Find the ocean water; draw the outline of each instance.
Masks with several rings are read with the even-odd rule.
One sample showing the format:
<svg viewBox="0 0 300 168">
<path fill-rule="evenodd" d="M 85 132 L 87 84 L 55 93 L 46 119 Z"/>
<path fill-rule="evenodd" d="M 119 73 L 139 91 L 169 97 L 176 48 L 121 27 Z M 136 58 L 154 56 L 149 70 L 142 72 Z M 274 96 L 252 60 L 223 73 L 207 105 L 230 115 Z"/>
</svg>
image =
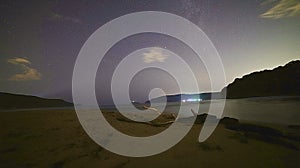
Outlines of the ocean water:
<svg viewBox="0 0 300 168">
<path fill-rule="evenodd" d="M 195 112 L 198 106 L 199 107 L 198 114 L 209 113 L 210 105 L 213 104 L 220 107 L 220 109 L 225 102 L 225 106 L 220 117 L 229 117 L 247 121 L 252 121 L 266 123 L 282 124 L 287 125 L 300 125 L 300 97 L 265 97 L 261 98 L 252 98 L 219 100 L 203 101 L 199 102 L 177 103 L 170 103 L 166 106 L 163 105 L 165 104 L 155 103 L 150 106 L 160 110 L 160 112 L 169 113 L 177 113 L 180 107 L 184 113 L 183 117 L 189 117 L 194 115 L 191 111 L 192 108 Z M 39 110 L 39 111 L 60 110 L 73 110 L 75 107 L 58 107 L 56 108 L 45 108 L 23 109 L 5 110 L 0 112 L 26 111 Z M 134 110 L 127 105 L 123 105 L 122 108 L 124 110 L 128 113 L 135 113 L 140 112 L 138 109 Z M 110 106 L 107 106 L 100 108 L 106 111 L 113 112 L 117 111 L 114 107 Z M 91 107 L 91 111 L 96 108 Z M 154 117 L 159 115 L 154 113 Z M 150 114 L 150 118 L 155 119 Z M 147 113 L 143 113 L 143 115 L 148 115 Z"/>
<path fill-rule="evenodd" d="M 260 122 L 267 123 L 271 123 L 289 125 L 300 125 L 300 97 L 264 97 L 262 98 L 253 98 L 218 100 L 204 101 L 192 103 L 169 103 L 165 108 L 159 103 L 152 104 L 152 107 L 159 109 L 163 109 L 164 113 L 175 113 L 179 111 L 180 105 L 186 117 L 192 116 L 193 114 L 191 111 L 192 108 L 195 112 L 199 104 L 199 109 L 198 114 L 208 113 L 211 104 L 222 107 L 222 104 L 226 103 L 221 117 L 228 117 L 235 118 L 240 120 Z M 126 105 L 121 108 L 126 109 Z M 138 112 L 136 111 L 130 110 L 133 112 Z M 130 111 L 129 109 L 125 111 Z"/>
<path fill-rule="evenodd" d="M 199 107 L 199 114 L 208 113 L 208 110 L 211 103 L 214 103 L 214 105 L 221 105 L 225 102 L 225 106 L 223 112 L 222 117 L 230 117 L 242 120 L 255 121 L 257 122 L 272 123 L 290 125 L 300 125 L 300 97 L 266 97 L 264 98 L 253 98 L 237 99 L 217 100 L 201 102 Z M 183 104 L 187 110 L 190 109 L 196 108 L 197 105 L 194 102 L 189 104 Z M 175 106 L 168 106 L 165 110 L 166 112 L 170 112 L 174 111 L 179 108 Z"/>
</svg>

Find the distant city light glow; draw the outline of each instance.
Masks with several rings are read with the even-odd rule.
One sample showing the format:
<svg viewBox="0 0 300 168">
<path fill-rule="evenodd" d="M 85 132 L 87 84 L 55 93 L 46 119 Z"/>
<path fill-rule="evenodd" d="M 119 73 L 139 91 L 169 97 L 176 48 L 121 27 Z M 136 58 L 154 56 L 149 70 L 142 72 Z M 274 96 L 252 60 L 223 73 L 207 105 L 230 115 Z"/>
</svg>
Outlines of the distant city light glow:
<svg viewBox="0 0 300 168">
<path fill-rule="evenodd" d="M 184 102 L 199 102 L 203 100 L 199 98 L 200 99 L 189 98 L 191 99 L 186 99 L 185 101 L 185 99 L 181 101 Z"/>
</svg>

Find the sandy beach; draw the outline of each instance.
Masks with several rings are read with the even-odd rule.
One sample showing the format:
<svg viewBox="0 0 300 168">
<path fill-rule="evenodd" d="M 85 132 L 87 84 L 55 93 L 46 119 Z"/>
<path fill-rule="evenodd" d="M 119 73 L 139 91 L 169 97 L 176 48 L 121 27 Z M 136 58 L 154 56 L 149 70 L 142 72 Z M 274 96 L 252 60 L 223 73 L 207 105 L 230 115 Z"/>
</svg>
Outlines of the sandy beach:
<svg viewBox="0 0 300 168">
<path fill-rule="evenodd" d="M 259 134 L 251 133 L 247 133 L 226 128 L 226 125 L 221 123 L 210 138 L 202 144 L 197 141 L 202 124 L 195 124 L 186 137 L 179 143 L 169 150 L 160 154 L 153 156 L 141 158 L 135 158 L 120 156 L 104 149 L 91 140 L 84 131 L 77 118 L 74 110 L 37 110 L 35 111 L 26 111 L 4 112 L 0 112 L 0 167 L 53 167 L 57 168 L 62 167 L 296 167 L 299 163 L 300 155 L 299 127 L 295 126 L 273 125 L 269 124 L 264 126 L 270 128 L 274 128 L 282 133 L 284 137 L 270 137 L 274 139 L 259 138 Z M 117 129 L 129 135 L 138 136 L 147 136 L 156 134 L 166 129 L 169 125 L 157 126 L 146 124 L 124 121 L 119 113 L 104 112 L 106 119 Z M 170 120 L 172 118 L 168 115 L 162 115 L 157 120 L 158 122 Z"/>
</svg>

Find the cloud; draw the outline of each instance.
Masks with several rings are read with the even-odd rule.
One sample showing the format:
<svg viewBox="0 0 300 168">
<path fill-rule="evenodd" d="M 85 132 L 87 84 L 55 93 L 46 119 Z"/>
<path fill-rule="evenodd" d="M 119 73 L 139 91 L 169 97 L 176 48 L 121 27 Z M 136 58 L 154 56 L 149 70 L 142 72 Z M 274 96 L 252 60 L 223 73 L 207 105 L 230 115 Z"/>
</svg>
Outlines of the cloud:
<svg viewBox="0 0 300 168">
<path fill-rule="evenodd" d="M 78 19 L 73 17 L 66 16 L 56 13 L 51 13 L 50 17 L 49 18 L 53 20 L 57 20 L 68 21 L 79 24 L 80 23 L 82 22 Z"/>
<path fill-rule="evenodd" d="M 20 64 L 31 64 L 31 62 L 30 61 L 23 58 L 14 58 L 12 59 L 8 59 L 7 62 L 15 65 Z"/>
<path fill-rule="evenodd" d="M 267 0 L 261 4 L 264 5 L 265 5 L 276 2 L 274 6 L 270 9 L 264 13 L 260 15 L 260 17 L 265 18 L 276 19 L 288 17 L 292 17 L 296 16 L 300 14 L 300 0 L 276 0 Z"/>
<path fill-rule="evenodd" d="M 148 52 L 144 53 L 143 54 L 143 61 L 146 63 L 159 62 L 163 62 L 167 59 L 168 55 L 164 54 L 162 49 L 157 47 L 152 47 L 154 48 L 150 48 Z"/>
<path fill-rule="evenodd" d="M 25 81 L 36 80 L 40 80 L 42 75 L 35 69 L 28 66 L 32 63 L 30 61 L 24 58 L 22 58 L 16 57 L 18 58 L 8 59 L 7 61 L 8 63 L 19 66 L 23 72 L 21 73 L 16 74 L 10 77 L 8 80 L 13 81 Z"/>
</svg>

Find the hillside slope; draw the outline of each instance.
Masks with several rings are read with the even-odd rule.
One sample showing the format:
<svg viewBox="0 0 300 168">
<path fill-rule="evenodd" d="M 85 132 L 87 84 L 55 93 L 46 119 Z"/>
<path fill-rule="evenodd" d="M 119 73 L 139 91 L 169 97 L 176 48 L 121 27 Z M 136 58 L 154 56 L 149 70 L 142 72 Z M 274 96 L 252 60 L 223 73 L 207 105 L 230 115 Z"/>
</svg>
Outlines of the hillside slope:
<svg viewBox="0 0 300 168">
<path fill-rule="evenodd" d="M 234 82 L 230 84 L 226 87 L 227 91 L 227 98 L 238 98 L 255 97 L 278 96 L 300 96 L 300 60 L 296 61 L 292 61 L 284 66 L 280 66 L 272 70 L 267 70 L 256 72 L 246 75 L 241 78 L 237 78 Z M 224 89 L 221 91 L 224 92 Z"/>
<path fill-rule="evenodd" d="M 67 102 L 59 99 L 47 99 L 34 96 L 20 95 L 17 94 L 3 93 L 0 92 L 0 108 L 1 110 L 6 109 L 16 109 L 35 108 L 55 107 L 59 107 L 72 106 L 72 103 Z"/>
<path fill-rule="evenodd" d="M 280 66 L 272 70 L 266 70 L 258 72 L 254 72 L 250 74 L 244 76 L 240 78 L 235 79 L 233 83 L 230 84 L 226 87 L 220 92 L 209 93 L 193 94 L 187 94 L 167 95 L 167 102 L 178 102 L 182 99 L 190 99 L 197 98 L 200 96 L 201 100 L 207 100 L 211 99 L 211 95 L 214 95 L 214 98 L 217 99 L 224 98 L 225 90 L 227 88 L 227 98 L 233 99 L 238 98 L 258 97 L 277 96 L 300 96 L 300 60 L 288 62 L 285 66 Z M 152 99 L 153 102 L 160 102 L 165 99 L 162 97 Z M 149 104 L 149 101 L 145 102 Z"/>
</svg>

